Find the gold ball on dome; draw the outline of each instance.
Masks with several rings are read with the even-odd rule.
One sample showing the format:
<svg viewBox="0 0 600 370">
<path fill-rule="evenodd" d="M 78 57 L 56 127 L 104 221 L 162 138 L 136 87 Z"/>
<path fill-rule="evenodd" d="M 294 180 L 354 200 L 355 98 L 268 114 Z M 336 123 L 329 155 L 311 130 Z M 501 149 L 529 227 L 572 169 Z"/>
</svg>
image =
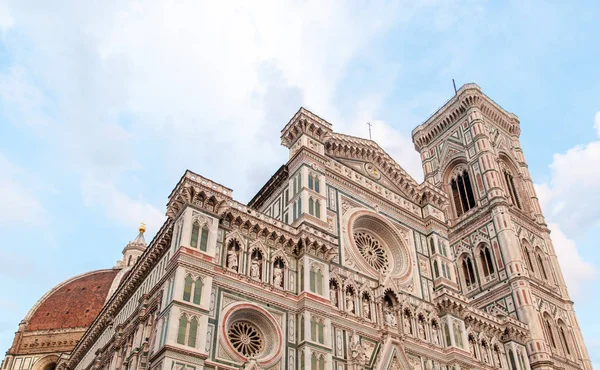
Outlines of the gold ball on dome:
<svg viewBox="0 0 600 370">
<path fill-rule="evenodd" d="M 138 229 L 140 233 L 144 233 L 146 231 L 146 227 L 145 223 L 142 222 L 139 227 L 139 229 Z"/>
</svg>

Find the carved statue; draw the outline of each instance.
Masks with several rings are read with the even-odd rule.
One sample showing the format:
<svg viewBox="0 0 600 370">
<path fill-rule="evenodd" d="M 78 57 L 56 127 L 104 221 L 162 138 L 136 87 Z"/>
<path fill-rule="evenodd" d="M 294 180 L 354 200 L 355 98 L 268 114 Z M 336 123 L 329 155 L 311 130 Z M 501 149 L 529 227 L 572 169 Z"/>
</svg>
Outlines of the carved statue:
<svg viewBox="0 0 600 370">
<path fill-rule="evenodd" d="M 238 256 L 237 251 L 236 251 L 234 246 L 233 246 L 231 247 L 230 247 L 227 253 L 227 266 L 228 268 L 233 270 L 238 271 Z"/>
<path fill-rule="evenodd" d="M 353 296 L 349 294 L 346 298 L 346 311 L 349 313 L 355 313 L 354 306 Z"/>
<path fill-rule="evenodd" d="M 386 324 L 392 327 L 396 327 L 396 318 L 394 313 L 391 307 L 387 307 L 385 311 L 385 316 Z"/>
<path fill-rule="evenodd" d="M 365 319 L 370 319 L 370 305 L 368 300 L 364 299 L 363 298 L 362 305 L 363 315 Z"/>
<path fill-rule="evenodd" d="M 279 266 L 275 266 L 274 271 L 274 275 L 273 282 L 274 286 L 281 288 L 283 287 L 283 269 Z"/>
<path fill-rule="evenodd" d="M 475 343 L 474 341 L 469 341 L 471 356 L 474 358 L 476 358 L 476 354 Z"/>
<path fill-rule="evenodd" d="M 412 328 L 411 321 L 410 323 L 411 317 L 410 316 L 405 314 L 404 317 L 404 333 L 407 334 L 412 334 Z"/>
<path fill-rule="evenodd" d="M 489 359 L 487 351 L 487 347 L 482 347 L 482 358 L 484 362 L 485 363 L 489 363 Z"/>
<path fill-rule="evenodd" d="M 337 289 L 333 288 L 331 288 L 330 291 L 330 298 L 331 304 L 335 307 L 339 306 L 338 305 L 337 294 Z"/>
<path fill-rule="evenodd" d="M 433 344 L 437 345 L 441 344 L 439 342 L 438 330 L 436 327 L 432 326 L 432 330 L 431 332 L 432 336 L 432 340 Z"/>
<path fill-rule="evenodd" d="M 256 257 L 252 260 L 251 265 L 250 273 L 252 279 L 260 279 L 260 276 L 261 264 L 258 258 Z"/>
<path fill-rule="evenodd" d="M 425 324 L 424 320 L 419 320 L 418 331 L 419 337 L 422 339 L 426 340 L 426 337 Z"/>
</svg>

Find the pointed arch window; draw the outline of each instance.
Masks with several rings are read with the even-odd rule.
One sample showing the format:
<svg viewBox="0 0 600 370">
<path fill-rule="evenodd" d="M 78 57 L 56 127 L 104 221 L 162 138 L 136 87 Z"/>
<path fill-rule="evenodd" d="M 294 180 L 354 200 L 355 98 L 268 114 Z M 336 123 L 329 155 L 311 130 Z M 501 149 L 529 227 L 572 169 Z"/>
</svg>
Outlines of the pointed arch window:
<svg viewBox="0 0 600 370">
<path fill-rule="evenodd" d="M 542 276 L 544 280 L 548 280 L 548 277 L 546 271 L 541 254 L 538 253 L 537 256 L 538 266 L 542 274 Z"/>
<path fill-rule="evenodd" d="M 485 277 L 488 277 L 492 275 L 495 271 L 490 247 L 486 245 L 486 246 L 482 247 L 479 252 L 479 257 L 482 264 L 483 272 Z"/>
<path fill-rule="evenodd" d="M 321 201 L 317 200 L 315 202 L 315 217 L 320 218 L 320 202 Z"/>
<path fill-rule="evenodd" d="M 548 339 L 553 348 L 557 348 L 556 342 L 554 336 L 551 323 L 550 324 L 550 320 L 548 317 L 544 317 L 544 325 Z"/>
<path fill-rule="evenodd" d="M 304 340 L 305 326 L 304 316 L 302 314 L 300 317 L 300 322 L 299 327 L 300 325 L 300 331 L 299 336 L 300 334 L 300 339 L 301 341 Z"/>
<path fill-rule="evenodd" d="M 314 352 L 311 357 L 311 369 L 317 369 L 317 365 L 318 359 L 317 361 L 317 356 Z"/>
<path fill-rule="evenodd" d="M 309 208 L 309 214 L 314 216 L 314 201 L 312 197 L 309 197 L 309 202 L 308 200 Z"/>
<path fill-rule="evenodd" d="M 559 323 L 558 328 L 560 339 L 562 343 L 562 345 L 568 355 L 571 355 L 571 352 L 565 331 L 565 327 L 564 323 L 560 322 Z"/>
<path fill-rule="evenodd" d="M 313 190 L 314 188 L 314 179 L 312 174 L 309 174 L 308 179 L 308 186 L 310 190 Z"/>
<path fill-rule="evenodd" d="M 318 341 L 317 340 L 317 320 L 313 317 L 311 317 L 311 325 L 310 323 L 311 329 L 311 340 L 314 342 Z"/>
<path fill-rule="evenodd" d="M 190 242 L 190 246 L 194 248 L 197 248 L 198 244 L 199 231 L 200 227 L 198 220 L 193 223 L 192 229 Z"/>
<path fill-rule="evenodd" d="M 468 256 L 462 260 L 462 265 L 463 275 L 465 279 L 465 282 L 467 289 L 474 287 L 476 283 L 473 265 L 471 258 Z"/>
<path fill-rule="evenodd" d="M 200 243 L 200 250 L 204 252 L 208 251 L 207 250 L 208 237 L 209 231 L 207 226 L 205 225 L 204 225 L 201 230 Z"/>
<path fill-rule="evenodd" d="M 474 195 L 469 175 L 466 169 L 460 169 L 454 176 L 450 182 L 451 190 L 457 217 L 458 217 L 476 206 L 475 202 Z"/>
<path fill-rule="evenodd" d="M 191 321 L 190 320 L 190 325 L 188 339 L 188 346 L 195 347 L 196 345 L 196 339 L 198 327 L 198 321 L 196 317 L 193 317 Z"/>
<path fill-rule="evenodd" d="M 297 217 L 297 206 L 295 201 L 293 204 L 293 215 L 292 220 L 295 221 Z"/>
<path fill-rule="evenodd" d="M 320 192 L 320 186 L 319 177 L 317 176 L 315 176 L 314 183 L 314 191 L 318 193 Z"/>
<path fill-rule="evenodd" d="M 522 209 L 521 205 L 515 185 L 514 178 L 511 172 L 504 168 L 503 172 L 510 199 L 513 205 L 517 206 L 520 209 Z"/>
<path fill-rule="evenodd" d="M 187 275 L 185 279 L 184 283 L 183 300 L 189 302 L 191 297 L 193 280 L 191 276 L 189 275 Z"/>
<path fill-rule="evenodd" d="M 439 276 L 439 268 L 437 260 L 433 262 L 433 265 L 435 278 L 438 278 Z"/>
<path fill-rule="evenodd" d="M 201 278 L 199 277 L 195 280 L 194 286 L 193 303 L 199 305 L 201 300 L 202 282 Z"/>
<path fill-rule="evenodd" d="M 509 358 L 511 369 L 512 370 L 518 370 L 517 367 L 513 351 L 511 350 L 513 349 L 509 349 Z"/>
<path fill-rule="evenodd" d="M 188 321 L 187 316 L 183 315 L 182 315 L 179 320 L 178 331 L 177 339 L 177 343 L 180 344 L 184 345 L 185 343 L 186 334 Z"/>
</svg>

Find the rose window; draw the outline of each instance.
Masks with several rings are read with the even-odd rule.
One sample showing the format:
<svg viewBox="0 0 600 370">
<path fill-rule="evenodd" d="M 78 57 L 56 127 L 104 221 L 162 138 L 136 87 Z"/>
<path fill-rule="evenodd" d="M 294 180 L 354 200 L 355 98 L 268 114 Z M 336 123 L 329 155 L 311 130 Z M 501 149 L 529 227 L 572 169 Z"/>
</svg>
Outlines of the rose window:
<svg viewBox="0 0 600 370">
<path fill-rule="evenodd" d="M 237 321 L 231 325 L 228 331 L 228 337 L 231 344 L 237 352 L 246 357 L 254 357 L 261 353 L 264 347 L 262 335 L 260 331 L 251 323 L 244 321 Z"/>
<path fill-rule="evenodd" d="M 361 255 L 369 265 L 379 272 L 387 272 L 389 269 L 389 260 L 388 255 L 383 246 L 381 241 L 369 233 L 362 231 L 355 231 L 353 235 L 355 244 Z"/>
<path fill-rule="evenodd" d="M 408 235 L 401 225 L 397 225 L 376 213 L 361 209 L 355 209 L 350 211 L 343 217 L 348 226 L 345 237 L 349 247 L 347 251 L 354 264 L 363 271 L 375 277 L 381 278 L 388 276 L 404 283 L 410 279 L 411 271 L 411 257 L 407 247 Z"/>
</svg>

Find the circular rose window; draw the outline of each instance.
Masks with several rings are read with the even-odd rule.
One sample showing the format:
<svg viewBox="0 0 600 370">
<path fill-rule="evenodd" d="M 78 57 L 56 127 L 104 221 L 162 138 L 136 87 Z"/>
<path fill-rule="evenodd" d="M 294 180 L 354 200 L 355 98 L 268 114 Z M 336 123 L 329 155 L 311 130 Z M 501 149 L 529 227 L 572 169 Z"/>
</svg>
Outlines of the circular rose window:
<svg viewBox="0 0 600 370">
<path fill-rule="evenodd" d="M 389 269 L 389 265 L 388 254 L 383 246 L 383 242 L 381 241 L 375 236 L 365 230 L 358 231 L 355 231 L 353 235 L 355 243 L 362 256 L 370 266 L 379 272 L 387 272 Z"/>
<path fill-rule="evenodd" d="M 375 276 L 379 276 L 384 275 L 403 280 L 409 277 L 411 270 L 410 256 L 406 247 L 406 242 L 401 236 L 398 229 L 389 221 L 377 214 L 363 209 L 349 212 L 350 214 L 346 216 L 349 226 L 347 232 L 348 242 L 353 247 L 349 249 L 350 254 L 354 255 L 356 263 Z"/>
<path fill-rule="evenodd" d="M 261 307 L 256 305 L 244 302 L 240 302 L 231 305 L 224 309 L 220 329 L 220 340 L 223 347 L 231 358 L 243 363 L 253 359 L 262 367 L 270 367 L 281 357 L 281 353 L 283 338 L 279 325 L 273 316 L 267 311 Z"/>
<path fill-rule="evenodd" d="M 236 351 L 246 357 L 253 357 L 261 353 L 261 352 L 264 347 L 262 333 L 252 324 L 245 321 L 237 321 L 230 326 L 228 333 L 229 340 Z"/>
</svg>

